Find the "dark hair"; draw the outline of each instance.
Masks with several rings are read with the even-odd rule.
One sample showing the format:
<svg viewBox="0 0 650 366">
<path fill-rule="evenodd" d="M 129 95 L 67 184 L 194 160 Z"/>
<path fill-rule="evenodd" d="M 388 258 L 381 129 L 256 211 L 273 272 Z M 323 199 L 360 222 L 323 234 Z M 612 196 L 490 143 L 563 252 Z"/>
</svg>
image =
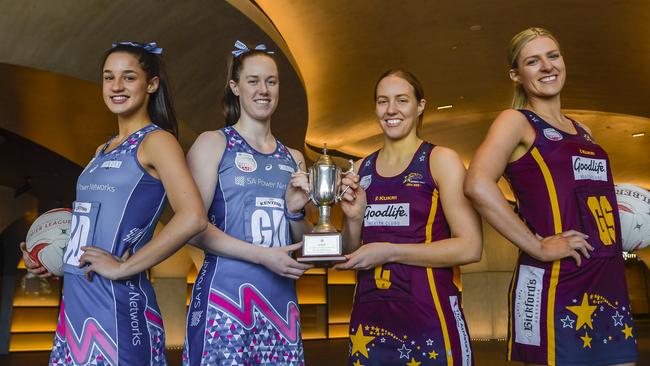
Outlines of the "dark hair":
<svg viewBox="0 0 650 366">
<path fill-rule="evenodd" d="M 377 89 L 380 82 L 385 78 L 391 76 L 395 76 L 403 79 L 409 83 L 412 87 L 414 91 L 416 102 L 419 103 L 424 97 L 424 91 L 422 86 L 419 80 L 415 76 L 415 75 L 408 71 L 400 69 L 389 69 L 382 74 L 377 81 L 374 90 L 374 99 L 377 100 Z M 416 132 L 419 137 L 423 121 L 424 110 L 418 117 L 418 123 Z"/>
<path fill-rule="evenodd" d="M 117 44 L 106 52 L 103 59 L 102 65 L 104 65 L 109 55 L 118 52 L 123 52 L 128 53 L 137 58 L 140 66 L 146 74 L 147 82 L 155 77 L 159 77 L 159 85 L 156 91 L 150 94 L 147 107 L 147 111 L 152 122 L 169 132 L 178 138 L 178 125 L 171 95 L 171 89 L 163 60 L 161 55 L 152 53 L 144 49 L 144 44 L 133 42 L 129 42 L 130 44 Z M 142 47 L 136 46 L 141 45 Z"/>
<path fill-rule="evenodd" d="M 226 126 L 231 126 L 239 120 L 241 113 L 241 108 L 238 96 L 233 93 L 228 82 L 231 80 L 239 83 L 240 73 L 243 67 L 244 60 L 250 57 L 261 55 L 271 58 L 277 66 L 277 62 L 270 51 L 253 49 L 242 53 L 238 56 L 232 56 L 228 64 L 227 75 L 222 102 L 223 111 Z"/>
</svg>

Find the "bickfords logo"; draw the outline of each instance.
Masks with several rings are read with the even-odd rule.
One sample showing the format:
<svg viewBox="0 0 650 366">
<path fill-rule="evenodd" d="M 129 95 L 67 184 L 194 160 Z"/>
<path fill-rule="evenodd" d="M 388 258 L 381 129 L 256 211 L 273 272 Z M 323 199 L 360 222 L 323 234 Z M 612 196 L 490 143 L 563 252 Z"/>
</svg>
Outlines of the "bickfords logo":
<svg viewBox="0 0 650 366">
<path fill-rule="evenodd" d="M 590 180 L 607 181 L 607 163 L 605 159 L 596 159 L 577 156 L 572 156 L 572 161 L 575 180 Z"/>
<path fill-rule="evenodd" d="M 542 289 L 542 281 L 544 274 L 544 269 L 525 265 L 520 265 L 516 288 L 516 295 L 514 307 L 515 333 L 515 342 L 522 344 L 539 346 L 541 339 L 540 329 L 541 313 Z"/>
<path fill-rule="evenodd" d="M 410 203 L 396 203 L 394 204 L 371 204 L 366 207 L 364 219 L 365 225 L 366 227 L 373 226 L 409 226 L 410 222 L 409 218 L 410 210 Z"/>
<path fill-rule="evenodd" d="M 534 331 L 535 309 L 536 303 L 535 303 L 537 287 L 537 279 L 531 277 L 525 287 L 526 290 L 524 298 L 524 302 L 523 321 L 524 329 L 529 337 L 532 335 Z"/>
</svg>

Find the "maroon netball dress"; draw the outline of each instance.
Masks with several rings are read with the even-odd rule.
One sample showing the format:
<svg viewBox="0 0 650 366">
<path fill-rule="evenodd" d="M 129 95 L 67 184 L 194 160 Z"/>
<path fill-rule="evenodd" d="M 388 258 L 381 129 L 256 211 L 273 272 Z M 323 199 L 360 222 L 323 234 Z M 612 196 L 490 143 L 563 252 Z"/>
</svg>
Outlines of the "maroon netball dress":
<svg viewBox="0 0 650 366">
<path fill-rule="evenodd" d="M 371 270 L 359 271 L 357 275 L 357 284 L 350 324 L 350 365 L 472 365 L 472 356 L 469 335 L 461 307 L 459 292 L 452 281 L 453 275 L 451 268 L 430 268 L 397 263 L 388 263 Z M 434 145 L 422 142 L 405 172 L 392 177 L 384 177 L 378 174 L 376 169 L 377 151 L 363 161 L 360 171 L 361 185 L 366 191 L 368 205 L 366 210 L 363 231 L 363 242 L 418 243 L 434 246 L 436 241 L 450 237 L 450 231 L 440 201 L 438 188 L 430 173 L 429 158 Z"/>
<path fill-rule="evenodd" d="M 508 353 L 509 360 L 552 365 L 603 365 L 635 361 L 637 357 L 636 339 L 625 279 L 619 218 L 610 162 L 606 153 L 578 123 L 573 122 L 578 134 L 568 134 L 553 127 L 531 111 L 521 110 L 536 132 L 536 138 L 531 148 L 524 156 L 508 165 L 505 174 L 516 197 L 518 214 L 535 234 L 546 237 L 573 229 L 588 235 L 588 242 L 595 248 L 590 259 L 584 258 L 579 268 L 572 257 L 552 262 L 541 262 L 522 252 L 515 270 L 510 290 Z"/>
</svg>

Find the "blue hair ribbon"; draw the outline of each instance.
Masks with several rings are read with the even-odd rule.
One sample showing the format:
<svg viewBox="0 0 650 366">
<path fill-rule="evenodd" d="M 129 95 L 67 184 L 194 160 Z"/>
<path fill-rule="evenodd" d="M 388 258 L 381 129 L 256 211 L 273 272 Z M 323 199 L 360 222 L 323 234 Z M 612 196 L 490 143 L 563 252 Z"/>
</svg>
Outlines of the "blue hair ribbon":
<svg viewBox="0 0 650 366">
<path fill-rule="evenodd" d="M 236 41 L 234 45 L 235 50 L 231 51 L 232 55 L 236 58 L 240 56 L 245 53 L 252 51 L 250 50 L 252 49 L 248 48 L 246 44 L 239 40 L 236 40 Z M 275 52 L 271 51 L 268 51 L 266 45 L 262 43 L 258 43 L 254 48 L 254 50 L 263 51 L 268 54 L 272 54 Z"/>
<path fill-rule="evenodd" d="M 144 44 L 136 42 L 130 41 L 125 41 L 112 44 L 112 49 L 120 45 L 129 46 L 142 49 L 147 52 L 151 54 L 162 55 L 163 48 L 157 47 L 157 42 L 151 42 Z"/>
</svg>

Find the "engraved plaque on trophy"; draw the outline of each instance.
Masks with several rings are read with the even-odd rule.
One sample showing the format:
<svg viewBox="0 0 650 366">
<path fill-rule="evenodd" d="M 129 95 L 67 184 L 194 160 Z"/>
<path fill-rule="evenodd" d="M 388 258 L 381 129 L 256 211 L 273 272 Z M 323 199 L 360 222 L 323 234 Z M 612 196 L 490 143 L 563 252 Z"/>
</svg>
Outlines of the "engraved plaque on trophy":
<svg viewBox="0 0 650 366">
<path fill-rule="evenodd" d="M 343 256 L 342 236 L 330 222 L 330 214 L 331 206 L 341 200 L 345 190 L 339 194 L 338 193 L 342 175 L 354 172 L 354 162 L 350 160 L 350 169 L 344 173 L 335 165 L 327 152 L 326 144 L 323 153 L 315 164 L 309 168 L 308 174 L 310 190 L 310 199 L 318 209 L 319 213 L 318 222 L 314 227 L 311 233 L 303 235 L 303 244 L 301 256 L 296 259 L 300 262 L 306 262 L 321 266 L 330 266 L 335 263 L 345 261 L 347 257 Z"/>
</svg>

